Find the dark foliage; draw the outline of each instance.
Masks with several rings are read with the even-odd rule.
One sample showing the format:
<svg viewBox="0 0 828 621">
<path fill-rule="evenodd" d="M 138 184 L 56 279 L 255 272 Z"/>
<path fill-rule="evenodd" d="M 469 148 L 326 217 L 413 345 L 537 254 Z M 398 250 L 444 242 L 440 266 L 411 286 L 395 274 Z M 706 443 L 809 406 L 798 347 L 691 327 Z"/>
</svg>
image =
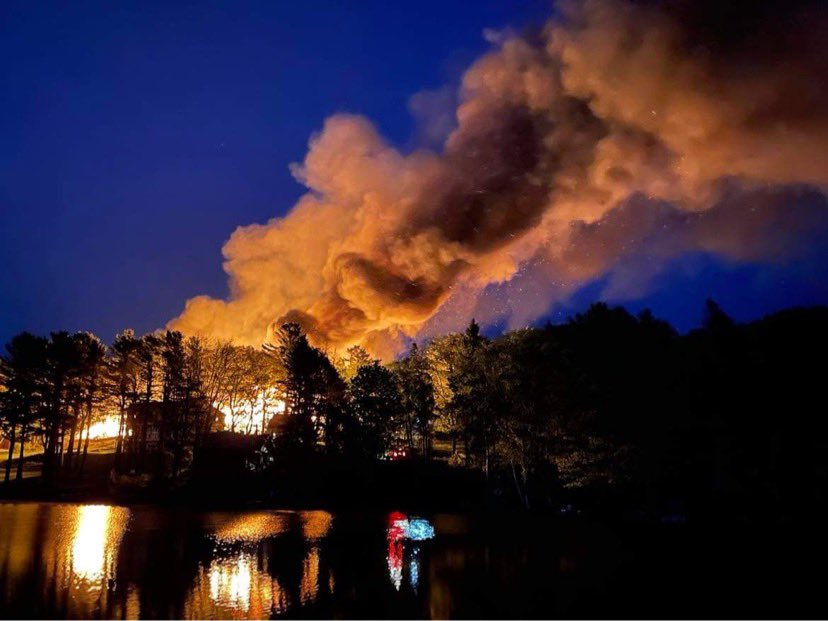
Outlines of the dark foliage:
<svg viewBox="0 0 828 621">
<path fill-rule="evenodd" d="M 311 345 L 297 324 L 283 325 L 278 345 L 260 353 L 186 338 L 175 332 L 138 338 L 127 330 L 107 349 L 91 334 L 56 332 L 46 339 L 23 333 L 12 339 L 2 360 L 1 428 L 10 445 L 4 478 L 13 479 L 12 456 L 34 438 L 43 445 L 43 481 L 83 468 L 92 421 L 103 407 L 119 414 L 121 431 L 116 446 L 116 471 L 133 473 L 147 467 L 148 429 L 158 432 L 167 470 L 182 471 L 215 424 L 215 399 L 222 376 L 237 388 L 252 376 L 248 405 L 273 386 L 287 403 L 284 415 L 255 414 L 268 434 L 234 449 L 234 477 L 251 476 L 239 489 L 256 484 L 304 498 L 314 493 L 365 497 L 389 470 L 378 463 L 402 458 L 411 482 L 439 461 L 446 470 L 476 480 L 492 500 L 535 509 L 555 509 L 572 502 L 649 516 L 772 518 L 823 514 L 828 507 L 828 424 L 822 413 L 824 353 L 828 348 L 828 308 L 790 309 L 747 324 L 738 324 L 710 300 L 703 326 L 683 336 L 647 311 L 637 315 L 599 303 L 563 324 L 515 331 L 489 340 L 474 321 L 463 334 L 447 335 L 412 350 L 388 366 L 372 360 L 364 350 L 352 347 L 346 359 L 333 358 Z M 201 452 L 220 462 L 222 448 L 212 445 Z M 434 479 L 443 488 L 458 478 L 448 473 Z M 234 359 L 246 361 L 244 367 L 231 366 Z"/>
</svg>

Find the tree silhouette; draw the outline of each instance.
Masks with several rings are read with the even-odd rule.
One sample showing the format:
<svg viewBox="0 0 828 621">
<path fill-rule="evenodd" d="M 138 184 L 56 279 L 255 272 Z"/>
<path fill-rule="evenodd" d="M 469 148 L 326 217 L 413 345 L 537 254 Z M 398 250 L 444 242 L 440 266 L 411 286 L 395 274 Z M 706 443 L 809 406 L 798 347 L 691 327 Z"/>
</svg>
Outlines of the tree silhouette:
<svg viewBox="0 0 828 621">
<path fill-rule="evenodd" d="M 429 362 L 423 351 L 414 343 L 407 355 L 393 366 L 398 379 L 400 408 L 403 416 L 405 436 L 409 449 L 413 449 L 415 434 L 419 436 L 421 452 L 424 458 L 428 457 L 435 409 L 434 389 L 429 369 Z"/>
<path fill-rule="evenodd" d="M 363 449 L 368 456 L 379 457 L 389 448 L 393 440 L 400 416 L 399 389 L 396 375 L 378 362 L 374 361 L 359 368 L 348 387 L 348 402 L 351 414 L 358 426 Z"/>
<path fill-rule="evenodd" d="M 2 414 L 3 430 L 10 443 L 7 461 L 5 467 L 5 481 L 9 482 L 15 443 L 19 445 L 18 465 L 16 475 L 17 480 L 22 479 L 22 470 L 25 443 L 32 433 L 45 406 L 47 391 L 45 380 L 47 360 L 47 339 L 24 332 L 14 337 L 6 346 L 6 353 L 0 360 L 0 371 L 4 389 L 0 394 L 0 414 Z"/>
</svg>

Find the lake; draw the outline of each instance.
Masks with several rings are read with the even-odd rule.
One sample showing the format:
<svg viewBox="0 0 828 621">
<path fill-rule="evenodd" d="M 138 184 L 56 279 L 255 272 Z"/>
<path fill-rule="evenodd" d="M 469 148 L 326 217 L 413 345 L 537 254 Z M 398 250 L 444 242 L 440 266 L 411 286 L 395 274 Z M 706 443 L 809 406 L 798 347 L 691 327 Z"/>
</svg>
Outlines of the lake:
<svg viewBox="0 0 828 621">
<path fill-rule="evenodd" d="M 773 614 L 775 604 L 791 616 L 798 605 L 823 604 L 819 596 L 825 575 L 797 571 L 797 566 L 780 566 L 782 551 L 765 544 L 760 553 L 748 538 L 730 537 L 713 542 L 708 535 L 692 538 L 679 527 L 621 535 L 600 525 L 559 521 L 544 517 L 493 518 L 372 512 L 333 514 L 323 511 L 196 511 L 172 508 L 38 503 L 0 503 L 0 617 L 95 618 L 137 619 L 141 618 L 402 617 L 448 618 L 453 617 L 651 616 Z M 792 609 L 790 590 L 799 590 Z"/>
</svg>

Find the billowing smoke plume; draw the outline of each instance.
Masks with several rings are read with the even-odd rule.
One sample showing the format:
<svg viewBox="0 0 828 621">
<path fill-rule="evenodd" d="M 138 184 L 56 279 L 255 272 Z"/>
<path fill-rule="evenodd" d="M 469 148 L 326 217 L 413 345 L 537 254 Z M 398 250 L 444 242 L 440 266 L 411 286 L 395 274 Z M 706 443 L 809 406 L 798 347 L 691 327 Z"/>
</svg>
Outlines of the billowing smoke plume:
<svg viewBox="0 0 828 621">
<path fill-rule="evenodd" d="M 271 338 L 273 328 L 290 319 L 301 323 L 316 342 L 338 347 L 360 342 L 385 357 L 398 350 L 403 338 L 458 327 L 472 316 L 519 325 L 539 316 L 590 280 L 613 271 L 609 287 L 615 295 L 636 295 L 674 257 L 692 251 L 710 252 L 734 260 L 778 261 L 797 249 L 797 240 L 827 216 L 822 189 L 828 187 L 828 60 L 823 37 L 828 34 L 828 13 L 822 2 L 685 0 L 669 1 L 587 0 L 557 6 L 557 16 L 535 34 L 492 36 L 493 50 L 474 63 L 463 76 L 453 126 L 440 150 L 402 153 L 386 143 L 367 119 L 341 114 L 328 119 L 294 174 L 309 190 L 286 217 L 237 229 L 223 248 L 232 291 L 228 301 L 196 296 L 172 325 L 178 329 L 258 344 Z"/>
</svg>

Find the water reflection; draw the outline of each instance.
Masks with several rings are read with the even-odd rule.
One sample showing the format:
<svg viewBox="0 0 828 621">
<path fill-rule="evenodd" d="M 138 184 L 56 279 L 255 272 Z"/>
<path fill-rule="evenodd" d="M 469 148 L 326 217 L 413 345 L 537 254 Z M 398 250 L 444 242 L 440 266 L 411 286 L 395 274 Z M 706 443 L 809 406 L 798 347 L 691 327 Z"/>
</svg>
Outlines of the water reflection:
<svg viewBox="0 0 828 621">
<path fill-rule="evenodd" d="M 105 577 L 113 581 L 113 569 L 118 547 L 125 528 L 129 513 L 127 509 L 101 505 L 79 506 L 73 538 L 71 560 L 72 569 L 78 578 L 100 585 Z"/>
<path fill-rule="evenodd" d="M 419 571 L 420 567 L 419 554 L 419 549 L 413 549 L 409 567 L 409 577 L 412 588 L 416 594 L 419 581 Z"/>
<path fill-rule="evenodd" d="M 428 579 L 425 541 L 435 535 L 431 522 L 397 513 L 389 516 L 351 517 L 343 525 L 326 511 L 195 512 L 179 509 L 23 503 L 0 505 L 0 611 L 12 614 L 58 618 L 218 618 L 249 619 L 270 618 L 285 614 L 305 616 L 377 616 L 362 607 L 367 600 L 382 610 L 389 606 L 414 604 L 412 597 L 429 596 L 431 586 L 423 589 L 420 581 Z M 402 608 L 412 617 L 417 608 Z"/>
<path fill-rule="evenodd" d="M 128 523 L 130 512 L 126 508 L 97 505 L 24 505 L 2 504 L 0 508 L 0 578 L 4 587 L 4 599 L 11 599 L 20 591 L 35 589 L 42 605 L 56 606 L 68 616 L 95 616 L 109 613 L 113 607 L 112 590 L 117 581 L 115 570 L 120 543 Z M 39 584 L 32 585 L 30 579 L 32 573 L 40 578 Z"/>
<path fill-rule="evenodd" d="M 287 610 L 287 597 L 276 579 L 259 570 L 257 559 L 251 554 L 242 553 L 236 557 L 215 559 L 205 568 L 201 568 L 190 591 L 183 616 L 187 618 L 266 618 L 274 614 Z"/>
<path fill-rule="evenodd" d="M 333 521 L 333 517 L 330 513 L 323 511 L 307 511 L 301 513 L 302 528 L 303 536 L 307 539 L 313 540 L 325 537 L 329 532 Z"/>
<path fill-rule="evenodd" d="M 293 512 L 289 511 L 268 511 L 239 514 L 210 514 L 204 519 L 208 537 L 214 544 L 211 553 L 199 564 L 193 586 L 185 603 L 183 616 L 190 618 L 213 616 L 232 618 L 264 618 L 284 613 L 294 607 L 314 605 L 322 585 L 331 593 L 334 583 L 332 571 L 321 584 L 321 542 L 330 532 L 334 516 L 324 511 Z"/>
<path fill-rule="evenodd" d="M 251 513 L 228 517 L 226 522 L 221 523 L 221 515 L 216 518 L 219 522 L 212 534 L 218 542 L 227 544 L 239 542 L 257 542 L 268 537 L 274 537 L 288 532 L 291 526 L 290 520 L 291 514 L 283 512 L 255 512 Z"/>
<path fill-rule="evenodd" d="M 644 533 L 634 548 L 605 526 L 564 522 L 551 524 L 544 518 L 434 516 L 428 519 L 397 513 L 347 512 L 334 516 L 325 512 L 264 511 L 208 513 L 173 507 L 118 507 L 39 503 L 0 504 L 0 617 L 105 619 L 176 618 L 262 619 L 283 616 L 314 618 L 490 618 L 560 617 L 659 616 L 677 601 L 698 601 L 701 591 L 692 585 L 721 583 L 726 586 L 714 594 L 720 599 L 734 587 L 729 574 L 738 570 L 749 577 L 750 590 L 729 596 L 736 612 L 755 593 L 754 582 L 770 593 L 775 584 L 760 581 L 783 565 L 786 572 L 797 572 L 797 566 L 779 552 L 768 561 L 754 537 L 745 538 L 720 572 L 709 560 L 732 544 L 730 537 L 706 543 L 699 537 L 672 539 L 678 532 Z M 808 567 L 797 574 L 810 587 L 789 589 L 785 603 L 807 601 L 818 611 L 824 576 Z M 716 579 L 700 584 L 699 577 L 717 571 Z M 686 567 L 688 549 L 700 550 Z M 707 611 L 718 599 L 699 600 Z M 642 610 L 641 601 L 653 604 Z"/>
<path fill-rule="evenodd" d="M 408 581 L 415 594 L 418 589 L 420 570 L 419 543 L 433 538 L 435 533 L 434 528 L 428 520 L 421 518 L 410 518 L 401 512 L 394 512 L 389 515 L 387 533 L 387 562 L 390 580 L 397 591 L 402 587 L 404 559 L 407 549 L 409 557 Z"/>
<path fill-rule="evenodd" d="M 213 528 L 212 536 L 221 543 L 249 542 L 255 542 L 285 534 L 297 526 L 297 519 L 304 538 L 309 540 L 320 539 L 327 535 L 333 522 L 333 517 L 330 513 L 323 511 L 304 511 L 300 512 L 284 511 L 271 511 L 267 512 L 252 512 L 226 517 L 222 514 L 210 514 L 207 520 L 208 528 Z"/>
<path fill-rule="evenodd" d="M 210 598 L 219 605 L 228 605 L 232 607 L 241 607 L 244 611 L 249 610 L 252 571 L 250 566 L 251 560 L 246 554 L 240 554 L 237 559 L 213 561 L 208 571 L 210 588 Z"/>
<path fill-rule="evenodd" d="M 302 578 L 300 586 L 300 595 L 302 603 L 306 604 L 312 602 L 316 597 L 318 591 L 319 579 L 319 563 L 320 565 L 319 550 L 317 547 L 312 547 L 308 552 L 307 556 L 303 560 L 303 569 Z"/>
</svg>

